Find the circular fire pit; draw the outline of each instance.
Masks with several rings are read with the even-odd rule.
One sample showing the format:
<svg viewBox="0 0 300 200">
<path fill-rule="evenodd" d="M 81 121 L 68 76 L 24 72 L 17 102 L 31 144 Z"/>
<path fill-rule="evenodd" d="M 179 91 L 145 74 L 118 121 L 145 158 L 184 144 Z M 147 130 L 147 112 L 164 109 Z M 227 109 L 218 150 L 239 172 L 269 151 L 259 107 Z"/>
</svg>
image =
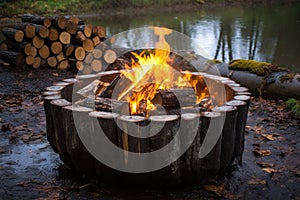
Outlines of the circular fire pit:
<svg viewBox="0 0 300 200">
<path fill-rule="evenodd" d="M 151 102 L 158 107 L 149 111 L 132 114 L 132 109 L 130 102 L 114 98 L 114 91 L 119 92 L 123 90 L 122 83 L 126 83 L 126 79 L 122 82 L 119 77 L 124 77 L 123 72 L 116 70 L 87 75 L 80 75 L 75 79 L 65 79 L 45 89 L 44 96 L 44 104 L 47 126 L 47 137 L 52 147 L 66 165 L 82 173 L 98 177 L 110 182 L 127 182 L 131 184 L 145 184 L 166 185 L 200 181 L 210 176 L 223 174 L 232 165 L 241 164 L 244 145 L 244 134 L 250 98 L 247 88 L 241 87 L 230 79 L 199 72 L 180 72 L 181 76 L 188 77 L 188 81 L 193 87 L 195 101 L 193 100 L 190 88 L 179 88 L 163 90 L 157 90 Z M 143 111 L 144 104 L 140 103 L 139 108 Z M 105 137 L 100 136 L 103 132 Z"/>
</svg>

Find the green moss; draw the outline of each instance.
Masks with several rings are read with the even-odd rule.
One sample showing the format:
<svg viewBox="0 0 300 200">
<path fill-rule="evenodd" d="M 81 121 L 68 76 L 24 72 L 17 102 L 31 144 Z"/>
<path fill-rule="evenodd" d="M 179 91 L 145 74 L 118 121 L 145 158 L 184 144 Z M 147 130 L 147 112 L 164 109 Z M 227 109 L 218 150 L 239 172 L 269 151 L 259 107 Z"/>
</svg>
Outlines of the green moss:
<svg viewBox="0 0 300 200">
<path fill-rule="evenodd" d="M 212 60 L 207 61 L 215 64 L 221 64 L 222 62 L 221 61 L 216 59 L 212 59 Z"/>
<path fill-rule="evenodd" d="M 255 74 L 259 76 L 264 76 L 268 74 L 269 73 L 277 71 L 288 71 L 287 69 L 273 65 L 273 64 L 265 62 L 260 62 L 253 60 L 247 60 L 237 59 L 239 60 L 234 60 L 230 61 L 229 65 L 229 69 L 237 70 L 248 71 Z"/>
<path fill-rule="evenodd" d="M 282 83 L 286 81 L 292 81 L 294 76 L 291 74 L 285 74 L 279 77 L 281 82 Z"/>
<path fill-rule="evenodd" d="M 291 98 L 286 101 L 286 105 L 287 109 L 293 113 L 296 117 L 300 118 L 300 102 L 297 100 L 293 98 Z"/>
</svg>

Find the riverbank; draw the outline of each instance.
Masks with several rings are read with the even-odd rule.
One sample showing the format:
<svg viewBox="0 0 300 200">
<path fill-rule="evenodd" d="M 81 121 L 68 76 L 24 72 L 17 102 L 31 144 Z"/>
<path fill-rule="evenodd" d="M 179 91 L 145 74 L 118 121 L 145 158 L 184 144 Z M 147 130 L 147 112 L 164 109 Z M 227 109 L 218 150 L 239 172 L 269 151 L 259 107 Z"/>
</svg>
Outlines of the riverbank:
<svg viewBox="0 0 300 200">
<path fill-rule="evenodd" d="M 154 1 L 146 0 L 127 0 L 123 1 L 119 0 L 108 1 L 110 0 L 98 1 L 86 1 L 80 0 L 58 1 L 45 0 L 47 1 L 1 1 L 0 4 L 1 8 L 0 13 L 0 18 L 9 17 L 17 17 L 25 13 L 39 14 L 41 15 L 74 14 L 79 15 L 83 13 L 90 14 L 95 13 L 99 14 L 99 13 L 111 15 L 119 15 L 123 14 L 130 15 L 138 15 L 155 11 L 158 9 L 162 12 L 166 12 L 171 11 L 176 12 L 184 10 L 187 11 L 192 11 L 215 7 L 236 6 L 250 6 L 258 4 L 270 5 L 279 4 L 287 4 L 297 2 L 300 0 L 248 0 L 244 1 L 240 0 L 173 0 L 158 0 Z"/>
</svg>

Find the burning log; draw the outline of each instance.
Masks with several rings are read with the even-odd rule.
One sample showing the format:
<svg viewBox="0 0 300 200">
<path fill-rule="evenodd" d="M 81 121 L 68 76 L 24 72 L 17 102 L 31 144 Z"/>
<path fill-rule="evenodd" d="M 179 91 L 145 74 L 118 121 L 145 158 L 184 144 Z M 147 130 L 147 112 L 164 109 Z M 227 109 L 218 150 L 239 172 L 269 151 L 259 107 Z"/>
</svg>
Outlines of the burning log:
<svg viewBox="0 0 300 200">
<path fill-rule="evenodd" d="M 194 106 L 196 103 L 196 95 L 194 90 L 195 89 L 186 87 L 184 88 L 173 88 L 165 90 L 163 90 L 159 89 L 157 93 L 153 99 L 151 100 L 153 104 L 158 104 L 164 106 L 162 107 L 171 108 L 178 108 L 188 106 Z"/>
</svg>

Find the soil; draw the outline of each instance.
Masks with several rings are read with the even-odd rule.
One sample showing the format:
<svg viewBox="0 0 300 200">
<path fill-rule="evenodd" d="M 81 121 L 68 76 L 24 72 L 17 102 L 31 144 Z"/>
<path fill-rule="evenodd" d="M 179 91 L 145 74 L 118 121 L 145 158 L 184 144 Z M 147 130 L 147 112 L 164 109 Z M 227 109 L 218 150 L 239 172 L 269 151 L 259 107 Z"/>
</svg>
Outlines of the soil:
<svg viewBox="0 0 300 200">
<path fill-rule="evenodd" d="M 213 177 L 200 184 L 179 186 L 175 188 L 131 188 L 127 186 L 115 186 L 106 184 L 96 179 L 91 180 L 67 168 L 50 146 L 46 137 L 46 126 L 42 95 L 44 88 L 64 78 L 74 77 L 74 73 L 47 69 L 32 70 L 27 68 L 21 69 L 1 65 L 0 71 L 0 199 L 127 199 L 264 199 L 300 199 L 300 120 L 295 118 L 285 110 L 285 102 L 278 100 L 274 101 L 252 98 L 245 137 L 246 140 L 242 166 L 237 167 L 223 177 Z"/>
</svg>

